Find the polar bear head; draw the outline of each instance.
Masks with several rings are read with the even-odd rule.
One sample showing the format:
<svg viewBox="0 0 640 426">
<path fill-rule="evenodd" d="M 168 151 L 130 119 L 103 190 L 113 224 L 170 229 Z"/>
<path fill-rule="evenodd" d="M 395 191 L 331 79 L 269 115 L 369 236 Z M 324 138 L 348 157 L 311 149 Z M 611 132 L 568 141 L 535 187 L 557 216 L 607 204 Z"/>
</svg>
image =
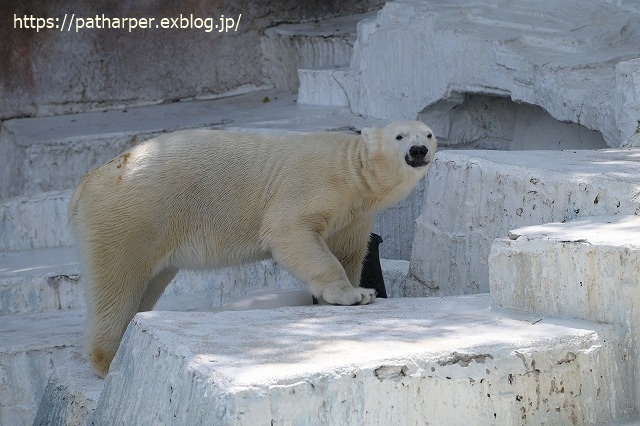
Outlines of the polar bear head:
<svg viewBox="0 0 640 426">
<path fill-rule="evenodd" d="M 362 134 L 369 147 L 373 160 L 382 160 L 397 167 L 396 171 L 401 172 L 411 170 L 421 175 L 425 173 L 428 165 L 432 163 L 436 150 L 436 138 L 432 130 L 421 121 L 395 121 L 381 129 L 364 128 Z M 401 165 L 406 167 L 398 167 Z"/>
<path fill-rule="evenodd" d="M 419 121 L 395 121 L 383 128 L 366 128 L 362 130 L 362 136 L 367 146 L 369 153 L 369 158 L 375 177 L 385 191 L 394 193 L 399 197 L 406 196 L 425 173 L 433 161 L 436 150 L 436 138 L 434 132 L 426 125 Z M 398 198 L 389 196 L 389 202 L 393 198 Z"/>
</svg>

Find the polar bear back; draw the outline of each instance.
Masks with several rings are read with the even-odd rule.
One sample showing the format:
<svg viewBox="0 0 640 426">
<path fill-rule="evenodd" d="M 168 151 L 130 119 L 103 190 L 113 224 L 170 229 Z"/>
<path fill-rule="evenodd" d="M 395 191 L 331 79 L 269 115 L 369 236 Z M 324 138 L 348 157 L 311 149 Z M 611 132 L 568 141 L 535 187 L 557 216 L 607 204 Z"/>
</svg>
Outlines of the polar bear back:
<svg viewBox="0 0 640 426">
<path fill-rule="evenodd" d="M 190 241 L 187 250 L 195 251 L 194 247 L 206 247 L 199 256 L 184 255 L 189 267 L 196 269 L 230 265 L 241 259 L 258 260 L 269 256 L 258 245 L 266 219 L 270 224 L 279 217 L 304 216 L 305 212 L 343 217 L 350 216 L 336 211 L 353 209 L 349 202 L 354 196 L 345 193 L 352 153 L 364 147 L 358 136 L 335 133 L 293 136 L 260 135 L 207 130 L 188 130 L 165 135 L 146 141 L 86 175 L 77 192 L 80 204 L 72 208 L 72 216 L 79 216 L 84 222 L 75 228 L 101 229 L 101 235 L 113 233 L 140 233 L 133 241 L 142 241 L 141 250 L 156 246 L 181 247 L 181 241 Z M 220 260 L 215 264 L 205 261 L 206 253 L 224 251 L 228 256 L 210 258 Z M 277 210 L 266 213 L 269 205 L 277 205 Z M 172 251 L 161 247 L 154 252 Z M 92 213 L 76 214 L 83 209 Z M 252 247 L 252 253 L 247 253 L 247 247 Z"/>
</svg>

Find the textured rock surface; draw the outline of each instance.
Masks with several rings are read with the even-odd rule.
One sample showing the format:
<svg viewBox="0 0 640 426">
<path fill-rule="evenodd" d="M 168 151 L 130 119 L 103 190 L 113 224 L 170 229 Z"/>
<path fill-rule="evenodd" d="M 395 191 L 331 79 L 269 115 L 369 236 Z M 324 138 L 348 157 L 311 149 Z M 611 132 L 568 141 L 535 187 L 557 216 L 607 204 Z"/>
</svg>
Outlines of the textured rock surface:
<svg viewBox="0 0 640 426">
<path fill-rule="evenodd" d="M 640 395 L 640 387 L 636 375 L 640 368 L 638 359 L 640 336 L 637 329 L 640 321 L 640 216 L 619 216 L 589 217 L 562 223 L 552 223 L 521 228 L 511 231 L 508 238 L 496 240 L 491 250 L 490 263 L 490 284 L 493 304 L 500 307 L 545 315 L 561 315 L 626 326 L 630 333 L 630 358 L 635 364 L 634 373 L 636 388 L 636 395 Z"/>
<path fill-rule="evenodd" d="M 74 248 L 57 248 L 0 253 L 0 370 L 0 425 L 14 425 L 31 424 L 44 391 L 45 398 L 38 416 L 38 424 L 49 424 L 52 419 L 66 419 L 67 424 L 78 424 L 76 420 L 92 410 L 97 397 L 91 393 L 97 378 L 86 380 L 88 365 L 79 359 L 78 343 L 84 320 L 84 298 L 81 277 Z M 155 310 L 192 311 L 208 311 L 247 297 L 255 297 L 256 290 L 275 295 L 277 306 L 297 304 L 306 291 L 300 282 L 272 262 L 267 261 L 216 271 L 181 271 L 166 290 L 156 306 Z M 401 295 L 408 267 L 408 261 L 381 260 L 389 295 Z M 246 300 L 240 303 L 244 309 L 256 306 Z M 45 385 L 52 371 L 52 376 L 45 392 Z M 279 289 L 299 289 L 287 292 Z"/>
<path fill-rule="evenodd" d="M 619 149 L 615 150 L 575 151 L 442 151 L 437 154 L 435 162 L 426 179 L 424 210 L 416 223 L 410 270 L 409 285 L 419 290 L 417 295 L 442 295 L 489 292 L 488 259 L 492 242 L 496 238 L 505 237 L 512 228 L 597 215 L 634 214 L 640 211 L 640 196 L 637 189 L 640 178 L 640 149 Z"/>
<path fill-rule="evenodd" d="M 489 309 L 488 295 L 439 299 L 385 299 L 365 307 L 299 307 L 257 311 L 190 314 L 151 313 L 139 314 L 130 326 L 107 379 L 93 419 L 96 423 L 141 422 L 171 422 L 222 424 L 317 424 L 416 424 L 427 420 L 450 425 L 460 420 L 460 412 L 450 407 L 464 405 L 469 424 L 519 424 L 523 422 L 556 424 L 605 422 L 625 416 L 629 395 L 621 335 L 612 327 L 576 321 L 545 320 L 535 323 L 532 315 L 509 319 Z"/>
<path fill-rule="evenodd" d="M 27 317 L 21 316 L 0 316 L 0 329 L 2 337 L 0 341 L 0 409 L 0 424 L 5 425 L 31 425 L 44 390 L 45 386 L 54 366 L 60 364 L 73 357 L 80 339 L 83 314 L 72 311 L 63 312 L 39 314 Z"/>
<path fill-rule="evenodd" d="M 96 407 L 100 394 L 104 387 L 104 381 L 100 379 L 90 365 L 77 351 L 68 359 L 56 366 L 48 381 L 41 401 L 38 408 L 33 425 L 38 426 L 58 425 L 79 426 L 87 424 Z"/>
<path fill-rule="evenodd" d="M 299 94 L 297 99 L 299 104 L 321 105 L 332 105 L 342 107 L 348 106 L 348 101 L 342 85 L 342 81 L 344 74 L 334 68 L 328 68 L 320 69 L 316 68 L 314 69 L 299 69 L 298 74 L 300 86 L 305 88 Z"/>
<path fill-rule="evenodd" d="M 509 238 L 497 239 L 492 246 L 490 259 L 490 284 L 493 302 L 500 307 L 522 311 L 549 314 L 561 314 L 594 321 L 624 324 L 630 326 L 640 322 L 640 311 L 635 313 L 635 307 L 640 305 L 640 216 L 620 216 L 587 217 L 566 222 L 529 226 L 510 231 Z"/>
<path fill-rule="evenodd" d="M 54 191 L 31 196 L 14 197 L 0 202 L 0 252 L 24 250 L 35 248 L 70 246 L 73 242 L 68 224 L 67 212 L 72 192 L 68 191 Z"/>
<path fill-rule="evenodd" d="M 348 66 L 352 55 L 353 44 L 356 39 L 358 21 L 374 16 L 377 12 L 369 12 L 361 14 L 344 16 L 320 21 L 294 24 L 282 24 L 265 30 L 265 36 L 262 41 L 262 47 L 265 55 L 267 74 L 272 83 L 276 88 L 297 93 L 299 84 L 298 69 L 305 68 L 339 67 Z"/>
<path fill-rule="evenodd" d="M 17 252 L 0 252 L 0 316 L 44 312 L 52 312 L 79 309 L 84 309 L 84 296 L 79 265 L 74 247 L 66 248 L 40 249 Z M 305 288 L 305 285 L 271 260 L 210 271 L 180 271 L 167 288 L 156 306 L 156 310 L 209 310 L 242 298 L 252 291 L 266 288 L 275 289 L 292 289 Z M 406 293 L 405 284 L 409 261 L 380 259 L 388 295 L 392 297 L 401 297 Z"/>
<path fill-rule="evenodd" d="M 552 7 L 525 0 L 511 0 L 498 4 L 469 0 L 439 1 L 396 1 L 387 3 L 376 18 L 361 22 L 358 27 L 358 38 L 343 86 L 353 112 L 383 118 L 414 118 L 437 102 L 447 100 L 452 102 L 452 107 L 459 103 L 459 93 L 478 93 L 507 97 L 519 102 L 541 106 L 557 120 L 581 124 L 586 127 L 601 132 L 607 144 L 612 147 L 640 145 L 640 134 L 637 130 L 640 93 L 638 47 L 640 43 L 640 6 L 631 2 L 613 2 L 573 0 L 554 3 Z"/>
</svg>

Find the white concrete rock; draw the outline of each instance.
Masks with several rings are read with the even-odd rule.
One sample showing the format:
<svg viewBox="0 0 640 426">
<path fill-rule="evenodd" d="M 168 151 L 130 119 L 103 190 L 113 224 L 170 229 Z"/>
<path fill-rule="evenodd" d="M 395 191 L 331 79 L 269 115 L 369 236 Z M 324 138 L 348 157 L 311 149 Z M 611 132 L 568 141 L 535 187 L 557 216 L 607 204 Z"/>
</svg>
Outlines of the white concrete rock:
<svg viewBox="0 0 640 426">
<path fill-rule="evenodd" d="M 52 249 L 39 249 L 17 252 L 0 252 L 0 315 L 12 315 L 39 312 L 52 312 L 77 308 L 84 305 L 83 292 L 80 283 L 80 273 L 75 248 L 64 248 Z"/>
<path fill-rule="evenodd" d="M 335 68 L 326 68 L 320 69 L 317 68 L 313 69 L 298 69 L 298 75 L 300 83 L 300 87 L 306 88 L 298 93 L 298 104 L 321 105 L 330 105 L 344 107 L 348 107 L 348 100 L 344 91 L 343 84 L 345 77 L 345 71 L 336 70 Z"/>
<path fill-rule="evenodd" d="M 84 295 L 79 264 L 75 247 L 63 247 L 13 252 L 0 252 L 0 316 L 65 310 L 84 309 Z M 306 289 L 305 285 L 271 260 L 210 271 L 180 271 L 164 292 L 156 306 L 156 310 L 210 310 L 243 298 L 253 291 L 265 289 L 273 290 Z M 387 292 L 390 297 L 402 297 L 405 293 L 405 281 L 408 270 L 409 261 L 381 259 L 382 272 L 386 283 Z"/>
<path fill-rule="evenodd" d="M 84 359 L 80 353 L 75 352 L 71 358 L 56 366 L 48 381 L 33 424 L 35 426 L 45 426 L 56 425 L 77 426 L 86 425 L 96 407 L 100 395 L 104 387 L 104 381 L 97 375 L 88 362 Z"/>
<path fill-rule="evenodd" d="M 10 426 L 32 425 L 35 415 L 49 377 L 54 367 L 73 357 L 76 352 L 81 335 L 83 314 L 77 311 L 38 314 L 29 316 L 0 316 L 0 395 L 0 424 Z"/>
<path fill-rule="evenodd" d="M 237 312 L 175 314 L 161 311 L 139 314 L 130 325 L 109 373 L 93 419 L 96 424 L 133 423 L 221 424 L 377 424 L 396 425 L 425 423 L 454 424 L 460 421 L 461 411 L 452 407 L 464 406 L 465 424 L 542 424 L 600 423 L 624 418 L 632 405 L 629 393 L 628 361 L 623 355 L 624 336 L 615 327 L 587 322 L 544 319 L 538 323 L 533 315 L 509 319 L 489 309 L 489 295 L 450 298 L 377 300 L 373 305 L 358 307 L 313 306 Z"/>
<path fill-rule="evenodd" d="M 358 25 L 358 39 L 344 86 L 351 110 L 355 113 L 384 118 L 414 118 L 434 104 L 443 100 L 455 100 L 458 93 L 479 93 L 510 98 L 515 101 L 540 106 L 549 112 L 556 120 L 581 124 L 590 129 L 600 131 L 609 147 L 636 146 L 640 143 L 637 127 L 640 87 L 637 76 L 640 17 L 640 6 L 631 2 L 569 0 L 543 7 L 538 3 L 525 0 L 510 0 L 496 4 L 472 0 L 428 1 L 389 1 L 374 20 L 369 19 Z"/>
<path fill-rule="evenodd" d="M 9 251 L 25 250 L 35 248 L 66 246 L 72 245 L 73 241 L 68 224 L 67 214 L 68 204 L 71 198 L 71 191 L 55 191 L 31 196 L 23 196 L 11 198 L 0 202 L 0 252 Z"/>
<path fill-rule="evenodd" d="M 640 305 L 640 216 L 612 216 L 588 217 L 561 223 L 551 223 L 520 228 L 509 232 L 509 238 L 497 239 L 492 246 L 490 258 L 490 284 L 493 303 L 503 308 L 554 315 L 560 314 L 593 321 L 634 326 L 640 323 L 640 310 L 636 311 L 635 307 Z"/>
<path fill-rule="evenodd" d="M 508 238 L 495 240 L 491 250 L 490 263 L 490 282 L 492 301 L 495 306 L 526 312 L 535 312 L 541 315 L 560 315 L 611 324 L 623 325 L 629 332 L 629 356 L 635 366 L 633 370 L 636 398 L 640 395 L 640 385 L 637 374 L 640 369 L 640 334 L 637 327 L 640 321 L 640 216 L 619 216 L 588 217 L 561 223 L 552 223 L 521 228 L 511 231 Z"/>
<path fill-rule="evenodd" d="M 440 151 L 426 179 L 423 212 L 416 222 L 410 270 L 407 287 L 415 287 L 420 295 L 446 295 L 485 292 L 489 291 L 488 259 L 493 239 L 506 236 L 511 228 L 597 215 L 635 214 L 640 212 L 640 195 L 637 190 L 640 179 L 640 149 L 611 149 L 590 151 Z"/>
<path fill-rule="evenodd" d="M 22 409 L 21 415 L 29 425 L 35 413 L 35 406 L 31 403 L 24 406 L 22 401 L 36 401 L 42 396 L 34 424 L 64 424 L 75 425 L 88 423 L 104 384 L 75 347 L 75 342 L 81 329 L 84 316 L 81 311 L 62 313 L 66 326 L 61 327 L 59 319 L 51 323 L 41 324 L 42 314 L 17 317 L 5 316 L 0 323 L 0 333 L 13 333 L 19 329 L 29 336 L 29 330 L 40 325 L 45 333 L 56 334 L 59 341 L 67 340 L 67 345 L 51 348 L 44 339 L 42 347 L 31 347 L 27 353 L 12 352 L 12 348 L 0 348 L 0 357 L 10 354 L 12 359 L 41 357 L 43 352 L 54 358 L 55 362 L 37 364 L 38 368 L 25 374 L 15 376 L 15 372 L 9 372 L 9 378 L 5 382 L 7 389 L 26 389 L 21 395 L 22 400 L 8 399 L 5 408 L 6 413 Z M 190 311 L 208 311 L 212 309 L 211 296 L 214 292 L 213 310 L 234 310 L 267 309 L 278 307 L 312 305 L 312 297 L 306 288 L 298 288 L 299 282 L 270 262 L 260 262 L 255 264 L 225 270 L 215 273 L 180 273 L 161 298 L 155 310 Z M 408 261 L 381 260 L 389 296 L 402 292 L 402 285 L 408 269 Z M 61 360 L 60 354 L 52 354 L 61 348 L 70 359 Z M 23 367 L 14 361 L 5 362 L 7 368 Z M 42 377 L 46 377 L 51 374 L 43 394 Z M 76 296 L 82 294 L 81 287 L 74 288 Z M 80 299 L 73 308 L 81 307 L 84 302 Z M 211 294 L 202 293 L 207 286 Z M 40 330 L 36 335 L 41 336 Z"/>
<path fill-rule="evenodd" d="M 262 41 L 262 47 L 266 63 L 266 68 L 273 84 L 278 89 L 297 93 L 300 83 L 298 76 L 298 69 L 306 68 L 341 67 L 349 65 L 357 32 L 357 21 L 373 16 L 376 12 L 368 12 L 361 14 L 344 16 L 312 22 L 289 24 L 282 24 L 265 30 L 265 36 Z"/>
</svg>

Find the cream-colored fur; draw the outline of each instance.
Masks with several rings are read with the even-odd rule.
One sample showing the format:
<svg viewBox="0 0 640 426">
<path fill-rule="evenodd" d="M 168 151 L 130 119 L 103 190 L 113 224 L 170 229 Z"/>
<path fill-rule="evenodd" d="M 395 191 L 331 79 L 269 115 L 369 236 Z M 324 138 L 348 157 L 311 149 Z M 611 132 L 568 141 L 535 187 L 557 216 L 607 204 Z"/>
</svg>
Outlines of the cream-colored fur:
<svg viewBox="0 0 640 426">
<path fill-rule="evenodd" d="M 137 312 L 150 310 L 179 269 L 201 269 L 218 268 L 271 257 L 308 285 L 313 294 L 331 304 L 347 305 L 371 303 L 375 297 L 374 290 L 359 288 L 360 275 L 374 214 L 406 196 L 425 173 L 435 154 L 436 142 L 432 132 L 423 122 L 393 122 L 383 129 L 364 129 L 361 135 L 331 133 L 285 136 L 263 135 L 206 130 L 187 130 L 164 135 L 145 142 L 87 174 L 75 192 L 70 207 L 70 218 L 78 243 L 86 286 L 88 314 L 85 342 L 90 361 L 101 375 L 105 376 L 127 325 Z M 415 161 L 410 152 L 425 157 Z"/>
</svg>

